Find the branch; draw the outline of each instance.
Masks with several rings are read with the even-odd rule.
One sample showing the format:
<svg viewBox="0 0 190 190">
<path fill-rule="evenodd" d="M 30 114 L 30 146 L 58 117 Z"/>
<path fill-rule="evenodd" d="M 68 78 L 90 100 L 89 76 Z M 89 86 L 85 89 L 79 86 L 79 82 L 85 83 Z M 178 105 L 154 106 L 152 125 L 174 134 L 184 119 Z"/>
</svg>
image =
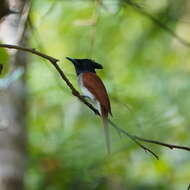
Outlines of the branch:
<svg viewBox="0 0 190 190">
<path fill-rule="evenodd" d="M 190 183 L 187 189 L 188 190 L 190 190 Z"/>
<path fill-rule="evenodd" d="M 159 159 L 158 155 L 156 154 L 151 150 L 143 145 L 138 141 L 140 139 L 137 139 L 137 137 L 129 133 L 125 130 L 124 130 L 121 128 L 120 128 L 116 125 L 110 120 L 108 119 L 109 124 L 113 127 L 118 131 L 121 133 L 125 134 L 127 136 L 138 145 L 146 152 L 148 152 L 152 154 L 156 159 Z"/>
<path fill-rule="evenodd" d="M 80 95 L 80 94 L 74 87 L 57 63 L 59 60 L 55 58 L 48 55 L 42 53 L 34 49 L 21 47 L 20 46 L 5 44 L 0 44 L 0 47 L 4 48 L 15 49 L 31 53 L 41 57 L 47 60 L 53 65 L 67 85 L 71 90 L 73 95 L 77 97 L 90 109 L 97 115 L 100 116 L 100 114 L 97 109 L 94 108 L 90 103 L 86 101 L 84 97 Z M 138 141 L 154 144 L 156 144 L 162 146 L 167 147 L 171 149 L 182 149 L 188 151 L 190 151 L 190 147 L 175 145 L 153 140 L 146 139 L 133 135 L 129 133 L 125 130 L 119 127 L 110 120 L 108 118 L 108 121 L 113 128 L 115 128 L 118 132 L 123 134 L 127 136 L 143 149 L 145 152 L 149 152 L 150 153 L 157 159 L 159 159 L 158 155 L 156 155 L 153 151 L 146 147 Z"/>
<path fill-rule="evenodd" d="M 188 151 L 190 151 L 190 147 L 185 146 L 181 146 L 172 144 L 168 144 L 160 141 L 152 140 L 142 138 L 134 135 L 133 137 L 138 140 L 141 141 L 148 143 L 155 144 L 167 147 L 171 149 L 180 149 Z"/>
<path fill-rule="evenodd" d="M 20 46 L 14 45 L 4 44 L 0 44 L 0 47 L 4 48 L 13 49 L 19 50 L 32 53 L 33 54 L 37 55 L 43 58 L 48 60 L 49 61 L 53 63 L 54 61 L 55 63 L 59 61 L 58 59 L 52 57 L 42 53 L 33 48 L 34 49 L 29 48 L 25 48 Z"/>
<path fill-rule="evenodd" d="M 49 61 L 56 69 L 60 75 L 62 79 L 66 82 L 67 86 L 71 89 L 73 95 L 77 97 L 87 106 L 96 114 L 99 115 L 98 109 L 97 111 L 91 104 L 86 101 L 74 87 L 69 80 L 65 75 L 64 73 L 57 63 L 59 60 L 46 54 L 44 54 L 36 50 L 37 49 L 26 48 L 14 45 L 4 44 L 0 44 L 0 47 L 5 48 L 11 49 L 15 49 L 31 53 L 41 57 Z"/>
<path fill-rule="evenodd" d="M 171 29 L 168 26 L 161 22 L 159 20 L 149 13 L 136 3 L 134 2 L 131 1 L 133 0 L 124 0 L 125 3 L 131 6 L 141 13 L 143 15 L 147 17 L 160 27 L 168 33 L 179 41 L 179 42 L 188 47 L 190 47 L 190 42 L 187 41 L 177 34 Z"/>
<path fill-rule="evenodd" d="M 135 135 L 130 134 L 125 130 L 124 130 L 121 128 L 120 128 L 114 124 L 110 119 L 109 122 L 114 128 L 118 130 L 122 133 L 126 135 L 133 140 L 138 141 L 149 143 L 158 145 L 166 147 L 172 149 L 179 149 L 183 150 L 190 151 L 190 147 L 185 146 L 181 146 L 172 144 L 165 143 L 160 141 L 152 140 L 147 139 L 139 137 Z M 146 151 L 147 151 L 151 153 L 158 159 L 158 156 L 146 149 L 146 147 L 144 148 L 145 147 L 141 147 Z"/>
</svg>

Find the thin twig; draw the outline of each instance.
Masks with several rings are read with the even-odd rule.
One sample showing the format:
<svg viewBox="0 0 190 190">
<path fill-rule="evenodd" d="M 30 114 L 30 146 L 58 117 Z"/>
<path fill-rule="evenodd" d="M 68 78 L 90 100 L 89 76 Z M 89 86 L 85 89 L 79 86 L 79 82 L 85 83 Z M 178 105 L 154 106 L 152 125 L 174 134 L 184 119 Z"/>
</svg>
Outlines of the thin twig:
<svg viewBox="0 0 190 190">
<path fill-rule="evenodd" d="M 55 62 L 55 63 L 59 61 L 59 60 L 55 58 L 48 55 L 42 53 L 33 48 L 34 49 L 30 48 L 27 48 L 15 45 L 4 44 L 0 44 L 0 47 L 4 48 L 13 49 L 21 50 L 26 52 L 30 52 L 31 53 L 39 56 L 50 61 L 51 62 Z"/>
<path fill-rule="evenodd" d="M 27 52 L 34 54 L 43 58 L 47 60 L 53 65 L 60 75 L 62 79 L 66 82 L 67 86 L 71 89 L 73 95 L 77 97 L 90 109 L 97 115 L 100 116 L 100 114 L 97 109 L 94 108 L 90 103 L 86 101 L 84 97 L 80 95 L 80 94 L 74 87 L 57 63 L 59 60 L 55 58 L 48 55 L 44 54 L 40 52 L 35 49 L 27 48 L 14 45 L 4 44 L 0 44 L 0 47 L 5 48 L 21 50 Z M 125 130 L 119 127 L 110 120 L 108 120 L 112 127 L 113 127 L 118 131 L 126 135 L 138 145 L 146 152 L 148 152 L 152 154 L 156 159 L 159 159 L 158 155 L 157 155 L 151 150 L 140 143 L 139 141 L 142 141 L 147 143 L 156 144 L 162 146 L 167 147 L 171 149 L 182 149 L 188 151 L 190 151 L 190 147 L 176 145 L 164 143 L 159 141 L 152 140 L 146 139 L 133 135 L 129 133 Z"/>
<path fill-rule="evenodd" d="M 140 140 L 135 137 L 137 136 L 132 135 L 125 130 L 124 130 L 120 128 L 116 125 L 110 120 L 108 119 L 110 125 L 112 126 L 117 130 L 126 135 L 133 141 L 142 148 L 145 152 L 149 152 L 150 153 L 157 159 L 159 159 L 158 155 L 157 155 L 151 150 L 143 145 L 137 140 Z"/>
<path fill-rule="evenodd" d="M 190 147 L 185 146 L 181 146 L 172 144 L 165 143 L 158 141 L 146 139 L 139 137 L 134 135 L 133 137 L 140 141 L 142 141 L 148 143 L 155 144 L 167 147 L 171 149 L 182 149 L 188 151 L 190 151 Z"/>
<path fill-rule="evenodd" d="M 190 185 L 189 183 L 187 190 L 190 190 Z"/>
<path fill-rule="evenodd" d="M 190 47 L 190 42 L 187 41 L 180 36 L 171 29 L 168 26 L 161 22 L 151 14 L 149 13 L 136 3 L 134 1 L 128 0 L 122 0 L 126 3 L 134 8 L 142 14 L 150 19 L 156 24 L 167 32 L 172 36 L 178 40 L 179 42 L 188 47 Z"/>
</svg>

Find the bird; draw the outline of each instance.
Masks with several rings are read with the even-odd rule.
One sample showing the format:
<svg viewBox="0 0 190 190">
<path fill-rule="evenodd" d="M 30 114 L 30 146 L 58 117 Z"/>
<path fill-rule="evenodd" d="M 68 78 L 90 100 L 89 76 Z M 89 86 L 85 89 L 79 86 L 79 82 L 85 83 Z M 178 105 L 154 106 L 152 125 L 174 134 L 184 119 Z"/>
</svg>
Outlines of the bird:
<svg viewBox="0 0 190 190">
<path fill-rule="evenodd" d="M 96 69 L 103 69 L 103 66 L 93 60 L 89 59 L 76 59 L 68 57 L 65 58 L 72 62 L 75 68 L 76 74 L 78 79 L 78 83 L 84 98 L 86 98 L 90 100 L 95 106 L 98 110 L 100 114 L 103 123 L 105 136 L 106 145 L 108 154 L 112 153 L 111 152 L 110 145 L 110 139 L 108 121 L 108 116 L 111 115 L 112 117 L 111 106 L 108 94 L 103 82 L 100 78 L 96 73 Z"/>
</svg>

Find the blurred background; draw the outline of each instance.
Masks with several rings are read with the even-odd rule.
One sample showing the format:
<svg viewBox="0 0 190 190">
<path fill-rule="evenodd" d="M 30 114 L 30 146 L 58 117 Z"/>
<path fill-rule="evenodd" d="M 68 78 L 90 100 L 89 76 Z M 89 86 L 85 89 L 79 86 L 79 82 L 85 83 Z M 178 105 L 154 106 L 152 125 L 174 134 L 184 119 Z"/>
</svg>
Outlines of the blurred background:
<svg viewBox="0 0 190 190">
<path fill-rule="evenodd" d="M 190 146 L 190 67 L 189 63 L 190 55 L 190 11 L 190 2 L 186 0 L 135 0 L 131 1 L 123 0 L 32 0 L 29 13 L 26 18 L 25 40 L 20 40 L 23 46 L 34 48 L 42 52 L 59 59 L 59 64 L 72 83 L 78 89 L 75 73 L 73 66 L 65 57 L 80 58 L 91 58 L 103 65 L 104 69 L 97 73 L 103 80 L 110 96 L 114 123 L 133 134 L 142 137 L 180 145 Z M 21 142 L 23 149 L 22 153 L 24 162 L 23 171 L 25 190 L 58 190 L 62 189 L 69 190 L 186 190 L 190 181 L 190 153 L 180 150 L 172 150 L 155 145 L 147 145 L 157 153 L 160 159 L 158 161 L 148 153 L 147 154 L 129 139 L 125 136 L 119 137 L 116 130 L 111 129 L 112 145 L 112 154 L 107 156 L 101 121 L 73 95 L 50 63 L 35 55 L 24 53 L 21 59 L 25 58 L 27 63 L 21 68 L 25 70 L 23 74 L 20 66 L 13 70 L 24 82 L 24 110 L 20 117 L 20 121 L 24 120 L 24 124 L 20 131 L 24 130 L 24 141 L 19 136 L 17 142 Z M 16 75 L 8 73 L 1 79 L 0 84 L 4 84 Z M 19 88 L 13 84 L 10 84 L 7 88 Z M 2 85 L 1 92 L 6 91 L 6 87 Z"/>
</svg>

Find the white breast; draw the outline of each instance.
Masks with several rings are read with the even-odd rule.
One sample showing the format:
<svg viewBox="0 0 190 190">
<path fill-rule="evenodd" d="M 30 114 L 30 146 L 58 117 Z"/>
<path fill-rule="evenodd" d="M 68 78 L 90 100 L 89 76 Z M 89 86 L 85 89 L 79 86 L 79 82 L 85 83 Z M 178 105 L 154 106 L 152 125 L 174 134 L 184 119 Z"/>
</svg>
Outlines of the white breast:
<svg viewBox="0 0 190 190">
<path fill-rule="evenodd" d="M 81 91 L 83 95 L 84 96 L 89 98 L 94 105 L 95 105 L 96 109 L 98 109 L 100 113 L 100 105 L 98 100 L 97 102 L 97 100 L 93 94 L 85 87 L 83 83 L 82 76 L 84 74 L 80 74 L 78 77 L 78 82 L 81 89 Z"/>
<path fill-rule="evenodd" d="M 82 76 L 84 74 L 80 74 L 78 77 L 78 82 L 81 89 L 83 95 L 89 98 L 93 101 L 96 99 L 92 93 L 83 85 Z"/>
</svg>

